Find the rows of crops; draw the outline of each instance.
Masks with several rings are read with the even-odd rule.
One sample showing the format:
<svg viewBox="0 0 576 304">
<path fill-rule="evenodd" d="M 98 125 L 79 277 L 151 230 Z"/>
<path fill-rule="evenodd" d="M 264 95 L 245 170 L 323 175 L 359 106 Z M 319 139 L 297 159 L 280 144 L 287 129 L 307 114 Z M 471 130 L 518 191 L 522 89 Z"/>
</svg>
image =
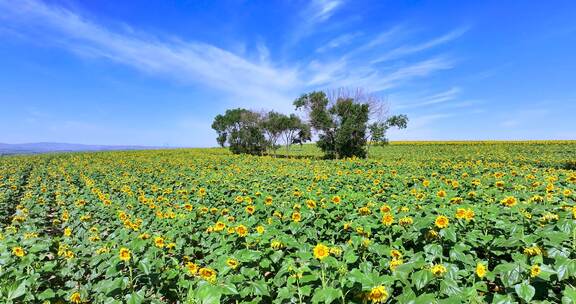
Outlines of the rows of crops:
<svg viewBox="0 0 576 304">
<path fill-rule="evenodd" d="M 330 161 L 306 158 L 232 156 L 222 149 L 202 149 L 0 157 L 0 298 L 3 303 L 262 303 L 420 303 L 509 302 L 576 303 L 576 172 L 569 167 L 576 154 L 576 142 L 512 143 L 407 144 L 371 149 L 372 159 Z M 304 155 L 309 148 L 294 148 L 292 153 Z"/>
</svg>

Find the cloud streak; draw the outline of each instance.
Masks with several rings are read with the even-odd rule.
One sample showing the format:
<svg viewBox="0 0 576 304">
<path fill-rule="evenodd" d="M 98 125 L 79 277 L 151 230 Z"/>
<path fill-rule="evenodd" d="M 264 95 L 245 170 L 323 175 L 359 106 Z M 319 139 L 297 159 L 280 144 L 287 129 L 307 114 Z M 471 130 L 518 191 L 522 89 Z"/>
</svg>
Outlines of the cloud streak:
<svg viewBox="0 0 576 304">
<path fill-rule="evenodd" d="M 75 53 L 94 58 L 104 58 L 156 77 L 166 78 L 187 84 L 213 88 L 237 100 L 267 107 L 283 105 L 305 90 L 341 87 L 362 87 L 372 91 L 381 91 L 398 86 L 411 79 L 429 76 L 435 72 L 453 68 L 453 63 L 450 59 L 440 56 L 402 64 L 392 69 L 384 70 L 370 62 L 378 62 L 378 53 L 368 56 L 364 53 L 388 42 L 402 31 L 399 27 L 395 27 L 374 37 L 369 41 L 334 59 L 328 60 L 313 58 L 309 60 L 279 64 L 271 61 L 270 51 L 262 41 L 257 46 L 258 60 L 248 59 L 253 57 L 244 56 L 198 41 L 169 40 L 149 35 L 132 28 L 114 29 L 83 17 L 70 10 L 33 0 L 22 0 L 16 1 L 0 0 L 0 19 L 5 24 L 44 42 L 57 45 Z M 306 26 L 310 27 L 329 20 L 345 2 L 338 0 L 315 0 L 303 13 L 309 20 Z M 456 30 L 446 35 L 416 46 L 395 48 L 383 55 L 389 58 L 399 58 L 415 52 L 423 52 L 432 47 L 450 41 L 463 34 L 464 30 Z M 322 51 L 323 54 L 360 36 L 354 33 L 334 38 Z"/>
</svg>

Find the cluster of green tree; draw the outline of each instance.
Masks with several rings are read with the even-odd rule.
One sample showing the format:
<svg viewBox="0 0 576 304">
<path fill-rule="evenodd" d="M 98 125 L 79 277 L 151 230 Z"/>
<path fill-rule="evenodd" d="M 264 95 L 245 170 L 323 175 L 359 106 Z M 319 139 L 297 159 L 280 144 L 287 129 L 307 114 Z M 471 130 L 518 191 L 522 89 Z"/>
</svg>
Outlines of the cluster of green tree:
<svg viewBox="0 0 576 304">
<path fill-rule="evenodd" d="M 231 151 L 236 154 L 246 153 L 245 154 L 261 155 L 271 152 L 275 154 L 280 145 L 278 143 L 282 138 L 288 153 L 291 145 L 297 143 L 301 144 L 311 140 L 311 134 L 310 127 L 294 114 L 286 115 L 273 111 L 264 114 L 240 108 L 225 111 L 225 115 L 217 115 L 211 127 L 218 133 L 217 141 L 223 147 L 228 145 Z"/>
<path fill-rule="evenodd" d="M 301 96 L 294 101 L 294 106 L 305 113 L 307 117 L 307 123 L 294 114 L 286 115 L 273 111 L 263 114 L 244 109 L 237 109 L 227 110 L 225 115 L 217 115 L 211 127 L 218 133 L 217 141 L 223 147 L 228 146 L 233 153 L 238 154 L 243 153 L 261 155 L 271 152 L 275 154 L 279 147 L 278 142 L 282 137 L 288 153 L 291 145 L 297 143 L 301 144 L 312 139 L 312 129 L 318 136 L 317 145 L 324 153 L 326 158 L 367 157 L 371 145 L 382 145 L 387 143 L 386 132 L 392 127 L 407 128 L 408 119 L 407 115 L 398 115 L 388 116 L 383 102 L 374 96 L 365 94 L 359 89 L 352 94 L 348 91 L 341 90 L 332 92 L 332 98 L 324 92 L 312 92 Z"/>
</svg>

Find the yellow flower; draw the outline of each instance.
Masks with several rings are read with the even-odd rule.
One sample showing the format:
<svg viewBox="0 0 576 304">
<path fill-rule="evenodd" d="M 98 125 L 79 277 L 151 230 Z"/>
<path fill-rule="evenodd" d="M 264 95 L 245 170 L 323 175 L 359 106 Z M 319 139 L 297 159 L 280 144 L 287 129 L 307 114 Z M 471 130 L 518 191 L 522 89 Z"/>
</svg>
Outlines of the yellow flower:
<svg viewBox="0 0 576 304">
<path fill-rule="evenodd" d="M 70 297 L 70 302 L 73 303 L 77 304 L 82 302 L 81 296 L 79 292 L 74 292 Z"/>
<path fill-rule="evenodd" d="M 331 199 L 334 204 L 338 204 L 342 201 L 341 200 L 340 196 L 333 196 L 332 199 Z"/>
<path fill-rule="evenodd" d="M 256 229 L 256 230 L 259 234 L 263 234 L 265 232 L 265 228 L 264 227 L 260 225 L 261 226 L 257 226 Z"/>
<path fill-rule="evenodd" d="M 226 225 L 222 222 L 218 221 L 215 225 L 214 224 L 213 231 L 223 231 L 221 230 L 225 229 L 225 227 Z"/>
<path fill-rule="evenodd" d="M 392 259 L 398 259 L 402 258 L 403 255 L 402 254 L 399 250 L 393 249 L 390 251 L 390 255 L 394 258 Z"/>
<path fill-rule="evenodd" d="M 407 226 L 413 224 L 414 221 L 413 220 L 411 217 L 404 217 L 399 220 L 399 224 L 402 226 Z"/>
<path fill-rule="evenodd" d="M 465 219 L 469 221 L 473 219 L 474 219 L 475 214 L 473 210 L 472 209 L 468 209 L 467 211 L 466 209 Z"/>
<path fill-rule="evenodd" d="M 198 265 L 192 262 L 187 262 L 186 265 L 186 267 L 188 271 L 191 275 L 195 275 L 198 271 Z"/>
<path fill-rule="evenodd" d="M 154 238 L 154 242 L 155 246 L 159 248 L 163 248 L 164 246 L 164 239 L 161 237 L 158 236 Z"/>
<path fill-rule="evenodd" d="M 248 205 L 245 209 L 246 212 L 251 215 L 255 212 L 255 207 L 252 205 Z"/>
<path fill-rule="evenodd" d="M 384 225 L 388 226 L 392 225 L 394 221 L 394 217 L 389 213 L 383 215 L 382 220 L 381 220 Z"/>
<path fill-rule="evenodd" d="M 243 237 L 244 237 L 248 234 L 248 230 L 244 225 L 240 225 L 235 228 L 236 233 L 240 236 Z"/>
<path fill-rule="evenodd" d="M 358 209 L 358 213 L 361 215 L 369 215 L 371 212 L 369 208 L 365 206 L 363 207 L 362 207 Z"/>
<path fill-rule="evenodd" d="M 284 246 L 281 242 L 277 240 L 273 240 L 270 245 L 272 249 L 276 250 L 280 249 Z"/>
<path fill-rule="evenodd" d="M 441 215 L 437 217 L 435 221 L 435 226 L 442 229 L 448 227 L 449 223 L 449 219 L 445 216 Z"/>
<path fill-rule="evenodd" d="M 69 228 L 65 228 L 64 231 L 64 236 L 69 237 L 71 236 L 72 230 Z"/>
<path fill-rule="evenodd" d="M 292 216 L 291 217 L 294 222 L 300 222 L 301 220 L 301 214 L 298 212 L 293 212 Z"/>
<path fill-rule="evenodd" d="M 235 269 L 239 266 L 239 262 L 235 259 L 231 258 L 228 258 L 226 262 L 226 263 L 230 268 Z"/>
<path fill-rule="evenodd" d="M 528 255 L 529 256 L 533 256 L 542 255 L 543 252 L 542 252 L 541 248 L 537 246 L 532 246 L 534 247 L 528 247 L 524 249 L 524 254 Z"/>
<path fill-rule="evenodd" d="M 389 205 L 385 204 L 380 207 L 380 212 L 383 213 L 387 213 L 391 212 L 391 207 Z"/>
<path fill-rule="evenodd" d="M 387 299 L 389 295 L 385 287 L 381 285 L 371 289 L 369 293 L 367 295 L 367 299 L 371 301 L 373 303 L 384 303 Z"/>
<path fill-rule="evenodd" d="M 480 263 L 477 263 L 476 270 L 476 274 L 479 278 L 483 278 L 486 274 L 487 272 L 487 268 L 484 264 Z"/>
<path fill-rule="evenodd" d="M 446 267 L 441 264 L 435 264 L 431 269 L 432 274 L 435 276 L 443 276 L 447 271 Z"/>
<path fill-rule="evenodd" d="M 391 271 L 393 271 L 395 270 L 397 266 L 399 266 L 403 264 L 403 259 L 397 259 L 395 258 L 391 260 L 390 263 L 389 267 Z"/>
<path fill-rule="evenodd" d="M 308 207 L 308 208 L 312 209 L 316 208 L 316 202 L 313 200 L 308 200 L 307 199 L 306 204 Z"/>
<path fill-rule="evenodd" d="M 508 207 L 512 207 L 517 204 L 517 199 L 513 196 L 508 196 L 501 200 L 501 202 L 502 204 Z"/>
<path fill-rule="evenodd" d="M 17 246 L 12 248 L 12 252 L 15 256 L 19 257 L 23 257 L 25 254 L 26 253 L 22 247 Z"/>
<path fill-rule="evenodd" d="M 201 277 L 205 280 L 210 282 L 214 282 L 216 279 L 216 271 L 209 268 L 200 268 L 199 273 Z"/>
<path fill-rule="evenodd" d="M 504 182 L 502 181 L 497 181 L 495 184 L 496 187 L 500 188 L 504 187 Z"/>
<path fill-rule="evenodd" d="M 539 276 L 541 272 L 541 270 L 540 266 L 536 264 L 537 265 L 533 265 L 530 269 L 530 276 L 533 278 Z"/>
<path fill-rule="evenodd" d="M 456 218 L 461 219 L 465 218 L 466 214 L 466 209 L 462 208 L 458 208 L 456 212 Z"/>
<path fill-rule="evenodd" d="M 129 249 L 122 247 L 119 252 L 119 256 L 120 260 L 125 261 L 125 262 L 129 261 L 131 257 L 131 253 Z"/>
<path fill-rule="evenodd" d="M 437 193 L 437 197 L 442 198 L 446 197 L 446 191 L 442 190 L 439 190 Z"/>
<path fill-rule="evenodd" d="M 316 245 L 313 250 L 314 257 L 320 260 L 322 260 L 327 257 L 329 256 L 329 249 L 328 247 L 320 243 Z"/>
</svg>

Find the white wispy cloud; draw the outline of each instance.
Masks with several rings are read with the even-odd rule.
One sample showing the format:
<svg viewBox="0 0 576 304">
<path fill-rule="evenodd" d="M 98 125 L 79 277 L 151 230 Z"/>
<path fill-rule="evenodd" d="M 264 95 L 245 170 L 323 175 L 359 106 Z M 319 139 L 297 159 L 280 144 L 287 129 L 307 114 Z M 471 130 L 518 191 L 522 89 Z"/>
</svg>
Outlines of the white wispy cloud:
<svg viewBox="0 0 576 304">
<path fill-rule="evenodd" d="M 372 63 L 379 63 L 398 58 L 404 56 L 424 51 L 449 42 L 463 35 L 469 28 L 461 28 L 450 32 L 442 36 L 433 39 L 420 44 L 413 45 L 409 45 L 401 46 L 390 51 L 372 60 Z"/>
<path fill-rule="evenodd" d="M 363 33 L 357 32 L 353 33 L 347 33 L 339 36 L 329 41 L 320 47 L 316 49 L 316 52 L 320 53 L 325 52 L 331 49 L 337 48 L 342 46 L 350 44 L 354 39 L 362 34 Z"/>
<path fill-rule="evenodd" d="M 407 103 L 403 102 L 394 106 L 399 109 L 412 108 L 417 108 L 421 107 L 434 105 L 447 102 L 454 101 L 458 98 L 461 91 L 460 87 L 453 87 L 443 92 L 437 93 L 430 96 L 424 96 L 416 98 L 410 98 L 413 100 Z"/>
<path fill-rule="evenodd" d="M 310 2 L 309 10 L 308 14 L 313 18 L 314 22 L 322 22 L 327 20 L 335 13 L 336 9 L 342 5 L 345 2 L 341 0 L 314 0 Z"/>
<path fill-rule="evenodd" d="M 34 0 L 22 0 L 16 1 L 0 0 L 0 21 L 39 41 L 52 44 L 82 55 L 97 58 L 104 58 L 133 68 L 155 77 L 162 77 L 188 84 L 210 87 L 226 94 L 237 102 L 247 102 L 268 108 L 288 104 L 297 95 L 307 90 L 341 87 L 363 87 L 371 91 L 380 91 L 395 87 L 413 79 L 428 76 L 439 71 L 452 68 L 454 64 L 449 58 L 438 56 L 414 62 L 407 61 L 386 70 L 369 63 L 380 53 L 373 53 L 402 32 L 402 27 L 396 27 L 376 35 L 343 55 L 327 57 L 332 59 L 315 58 L 282 64 L 272 61 L 269 50 L 263 41 L 256 46 L 257 56 L 236 53 L 203 42 L 161 38 L 126 26 L 115 28 L 103 25 L 64 8 Z M 315 0 L 304 11 L 312 25 L 328 21 L 345 2 L 333 0 Z M 411 52 L 423 51 L 435 45 L 448 42 L 461 34 L 459 30 L 416 47 L 396 51 L 398 57 Z M 347 36 L 335 37 L 329 50 L 353 38 L 354 34 Z M 372 54 L 368 57 L 365 52 L 370 50 Z"/>
</svg>

